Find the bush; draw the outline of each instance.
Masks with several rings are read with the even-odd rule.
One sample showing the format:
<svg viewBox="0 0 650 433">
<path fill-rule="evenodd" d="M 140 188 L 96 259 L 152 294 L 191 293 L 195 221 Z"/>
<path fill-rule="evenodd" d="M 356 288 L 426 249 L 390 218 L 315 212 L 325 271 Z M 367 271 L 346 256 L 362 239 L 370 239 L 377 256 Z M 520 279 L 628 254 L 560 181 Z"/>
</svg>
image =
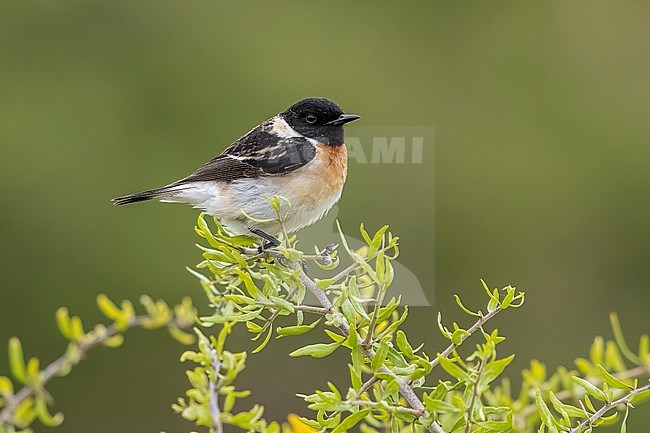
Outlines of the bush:
<svg viewBox="0 0 650 433">
<path fill-rule="evenodd" d="M 98 345 L 119 346 L 127 329 L 137 326 L 149 329 L 165 327 L 183 344 L 198 342 L 198 349 L 184 352 L 180 360 L 196 364 L 187 373 L 191 388 L 172 407 L 186 419 L 215 432 L 222 432 L 224 424 L 252 432 L 331 431 L 337 433 L 355 428 L 365 433 L 384 431 L 475 432 L 588 432 L 597 426 L 620 422 L 623 432 L 631 403 L 638 403 L 650 397 L 650 385 L 638 379 L 650 373 L 649 337 L 642 336 L 636 354 L 626 344 L 616 314 L 610 316 L 616 340 L 610 342 L 596 336 L 588 358 L 575 360 L 576 370 L 561 368 L 549 375 L 544 365 L 534 360 L 524 372 L 521 390 L 515 395 L 503 373 L 515 355 L 498 357 L 496 348 L 505 338 L 496 331 L 487 329 L 487 323 L 497 314 L 524 305 L 525 294 L 510 285 L 500 290 L 482 283 L 486 296 L 486 309 L 473 311 L 456 296 L 458 307 L 474 320 L 471 326 L 445 325 L 438 314 L 439 330 L 450 343 L 434 353 L 414 347 L 400 327 L 408 317 L 408 308 L 387 294 L 393 278 L 393 261 L 399 256 L 398 241 L 385 226 L 371 236 L 361 225 L 361 234 L 367 245 L 358 250 L 351 250 L 341 235 L 341 243 L 352 264 L 335 273 L 341 260 L 334 244 L 309 255 L 295 248 L 297 239 L 286 236 L 282 246 L 263 251 L 248 238 L 231 236 L 216 222 L 213 230 L 201 214 L 195 231 L 209 244 L 201 247 L 204 259 L 192 273 L 199 279 L 213 313 L 200 319 L 188 298 L 174 307 L 144 296 L 140 300 L 146 313 L 138 316 L 129 300 L 117 306 L 100 294 L 97 305 L 112 323 L 84 331 L 80 318 L 69 316 L 65 308 L 55 314 L 60 331 L 69 341 L 66 353 L 42 370 L 36 357 L 25 362 L 18 338 L 9 340 L 11 377 L 0 376 L 0 433 L 27 431 L 36 418 L 46 425 L 58 425 L 64 420 L 62 414 L 50 415 L 51 399 L 44 387 L 52 378 L 67 375 L 87 351 Z M 310 417 L 288 416 L 288 423 L 268 422 L 263 418 L 264 408 L 257 404 L 247 411 L 237 411 L 234 403 L 252 393 L 235 388 L 235 379 L 245 367 L 247 352 L 233 353 L 226 349 L 226 340 L 234 326 L 245 326 L 259 344 L 252 354 L 262 351 L 272 338 L 286 338 L 323 329 L 326 337 L 291 352 L 289 356 L 323 358 L 340 349 L 349 352 L 349 384 L 325 383 L 326 389 L 302 396 L 314 414 Z M 307 262 L 332 273 L 328 279 L 311 279 L 306 270 Z M 280 315 L 295 319 L 294 326 L 275 327 L 274 322 Z M 281 222 L 283 199 L 270 199 Z M 433 370 L 442 369 L 447 379 L 431 383 Z M 478 338 L 472 351 L 466 343 L 473 335 Z M 207 333 L 216 326 L 219 332 Z M 14 393 L 15 384 L 23 387 Z"/>
</svg>

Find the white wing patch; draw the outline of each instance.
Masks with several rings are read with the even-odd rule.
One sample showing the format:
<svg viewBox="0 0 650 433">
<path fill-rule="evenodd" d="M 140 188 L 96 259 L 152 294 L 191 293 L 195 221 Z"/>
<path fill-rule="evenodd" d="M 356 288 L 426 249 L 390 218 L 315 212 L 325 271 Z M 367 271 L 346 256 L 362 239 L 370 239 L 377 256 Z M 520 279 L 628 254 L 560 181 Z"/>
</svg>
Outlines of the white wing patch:
<svg viewBox="0 0 650 433">
<path fill-rule="evenodd" d="M 275 116 L 272 120 L 272 125 L 271 129 L 274 134 L 281 138 L 300 137 L 304 137 L 296 131 L 283 119 L 279 116 Z"/>
</svg>

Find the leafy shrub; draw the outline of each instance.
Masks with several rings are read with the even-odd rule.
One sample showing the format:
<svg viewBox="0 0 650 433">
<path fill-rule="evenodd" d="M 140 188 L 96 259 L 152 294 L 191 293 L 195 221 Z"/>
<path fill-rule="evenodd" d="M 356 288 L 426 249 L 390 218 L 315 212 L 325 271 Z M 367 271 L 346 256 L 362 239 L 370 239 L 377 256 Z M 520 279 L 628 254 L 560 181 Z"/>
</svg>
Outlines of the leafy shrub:
<svg viewBox="0 0 650 433">
<path fill-rule="evenodd" d="M 439 331 L 449 341 L 448 346 L 427 354 L 421 345 L 414 345 L 400 328 L 408 316 L 408 306 L 402 307 L 398 298 L 388 296 L 394 273 L 392 263 L 399 255 L 398 240 L 385 226 L 372 236 L 361 226 L 360 232 L 367 245 L 357 250 L 350 249 L 341 235 L 341 243 L 352 264 L 335 273 L 341 262 L 334 244 L 309 255 L 295 248 L 296 238 L 285 236 L 282 246 L 262 251 L 248 238 L 229 235 L 216 221 L 213 230 L 201 214 L 195 230 L 208 244 L 200 247 L 204 259 L 192 273 L 199 279 L 213 313 L 198 319 L 189 299 L 172 308 L 162 301 L 140 298 L 146 313 L 138 316 L 131 302 L 123 301 L 119 308 L 102 295 L 97 298 L 101 310 L 112 322 L 85 333 L 80 319 L 61 308 L 56 315 L 60 331 L 69 341 L 66 353 L 42 370 L 36 357 L 25 362 L 20 341 L 13 337 L 9 343 L 11 377 L 0 376 L 0 433 L 24 431 L 37 419 L 47 426 L 62 423 L 62 414 L 49 415 L 51 400 L 44 386 L 54 377 L 66 375 L 96 345 L 119 346 L 126 330 L 137 325 L 148 329 L 165 327 L 183 344 L 199 343 L 196 350 L 184 352 L 180 360 L 195 364 L 187 373 L 191 388 L 172 407 L 186 419 L 217 433 L 226 425 L 257 433 L 328 431 L 338 433 L 355 428 L 364 433 L 413 431 L 446 432 L 589 432 L 595 427 L 620 421 L 623 432 L 631 405 L 650 398 L 650 385 L 638 381 L 650 373 L 649 337 L 643 334 L 636 354 L 626 344 L 616 314 L 610 316 L 616 340 L 610 342 L 596 336 L 588 358 L 575 360 L 576 370 L 561 368 L 549 375 L 544 365 L 534 360 L 524 372 L 521 389 L 515 396 L 508 379 L 501 376 L 515 355 L 498 357 L 497 348 L 505 338 L 496 331 L 487 329 L 487 323 L 500 312 L 523 306 L 525 294 L 513 287 L 491 288 L 483 281 L 486 298 L 485 310 L 472 311 L 456 296 L 457 305 L 474 321 L 467 328 L 455 323 L 446 326 L 438 314 Z M 292 351 L 289 356 L 323 358 L 340 349 L 349 353 L 349 382 L 344 384 L 324 383 L 324 389 L 302 396 L 314 413 L 309 417 L 288 416 L 288 424 L 265 421 L 263 406 L 255 405 L 245 412 L 235 410 L 237 400 L 250 396 L 250 391 L 236 389 L 235 380 L 247 362 L 247 352 L 231 353 L 225 343 L 234 326 L 245 326 L 259 344 L 252 354 L 262 351 L 273 338 L 287 338 L 323 329 L 326 337 Z M 327 279 L 310 278 L 305 269 L 308 262 L 333 274 Z M 280 222 L 288 204 L 282 198 L 270 198 Z M 295 326 L 275 327 L 275 320 L 282 315 L 293 318 Z M 443 370 L 447 378 L 435 383 L 430 379 L 435 368 Z M 466 343 L 473 335 L 478 342 L 471 349 Z M 197 338 L 185 331 L 193 327 Z M 16 393 L 13 384 L 23 386 Z M 216 326 L 220 331 L 208 334 Z"/>
</svg>

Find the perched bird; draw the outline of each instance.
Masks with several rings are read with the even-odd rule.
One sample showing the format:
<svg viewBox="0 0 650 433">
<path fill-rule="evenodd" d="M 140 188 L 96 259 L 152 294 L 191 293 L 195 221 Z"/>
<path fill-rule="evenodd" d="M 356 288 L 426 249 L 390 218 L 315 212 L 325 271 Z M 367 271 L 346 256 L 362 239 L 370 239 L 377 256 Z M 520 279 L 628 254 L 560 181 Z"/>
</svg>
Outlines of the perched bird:
<svg viewBox="0 0 650 433">
<path fill-rule="evenodd" d="M 307 98 L 296 103 L 283 112 L 262 123 L 234 142 L 220 154 L 188 176 L 163 187 L 113 199 L 114 204 L 121 205 L 154 199 L 164 202 L 189 204 L 215 217 L 234 234 L 255 234 L 272 243 L 276 241 L 275 237 L 281 233 L 281 226 L 275 221 L 259 222 L 245 216 L 250 216 L 257 220 L 273 219 L 278 217 L 266 198 L 276 195 L 286 197 L 291 203 L 291 210 L 283 224 L 289 233 L 314 223 L 327 213 L 340 198 L 347 174 L 347 152 L 344 142 L 344 124 L 359 119 L 358 115 L 344 113 L 338 105 L 326 98 Z"/>
</svg>

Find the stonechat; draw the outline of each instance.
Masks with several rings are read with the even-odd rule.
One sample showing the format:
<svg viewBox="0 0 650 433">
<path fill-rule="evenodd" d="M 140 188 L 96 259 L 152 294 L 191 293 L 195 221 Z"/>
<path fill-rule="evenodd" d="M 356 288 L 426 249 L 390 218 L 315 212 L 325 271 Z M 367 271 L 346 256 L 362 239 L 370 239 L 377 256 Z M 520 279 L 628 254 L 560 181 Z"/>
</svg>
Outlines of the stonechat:
<svg viewBox="0 0 650 433">
<path fill-rule="evenodd" d="M 166 186 L 112 199 L 114 204 L 121 205 L 154 199 L 164 202 L 189 204 L 215 217 L 234 234 L 255 234 L 274 244 L 281 230 L 277 217 L 267 198 L 276 195 L 286 197 L 291 203 L 291 210 L 284 221 L 286 231 L 293 232 L 312 224 L 325 215 L 340 198 L 347 174 L 347 151 L 344 142 L 344 125 L 361 117 L 353 114 L 345 114 L 337 104 L 325 98 L 308 98 L 298 102 L 279 114 L 264 122 L 234 142 L 221 153 L 188 176 Z M 254 220 L 271 220 L 265 223 Z"/>
</svg>

